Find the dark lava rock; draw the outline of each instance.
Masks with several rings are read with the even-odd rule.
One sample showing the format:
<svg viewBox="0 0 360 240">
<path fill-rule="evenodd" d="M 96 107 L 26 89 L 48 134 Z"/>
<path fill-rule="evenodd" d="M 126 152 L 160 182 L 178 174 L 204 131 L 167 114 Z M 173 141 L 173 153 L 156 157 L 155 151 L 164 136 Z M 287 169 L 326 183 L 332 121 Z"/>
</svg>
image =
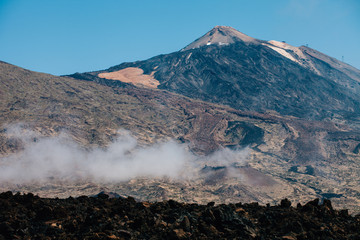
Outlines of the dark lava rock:
<svg viewBox="0 0 360 240">
<path fill-rule="evenodd" d="M 0 193 L 0 239 L 360 239 L 360 215 L 352 216 L 345 210 L 338 211 L 333 209 L 330 200 L 324 200 L 321 205 L 317 199 L 296 208 L 291 207 L 291 202 L 286 199 L 282 200 L 279 206 L 261 206 L 257 203 L 245 204 L 226 204 L 216 205 L 212 203 L 204 205 L 180 203 L 173 200 L 153 203 L 145 202 L 136 202 L 134 198 L 110 198 L 105 194 L 100 194 L 95 197 L 82 196 L 77 198 L 57 199 L 40 198 L 31 194 L 14 194 L 10 192 Z"/>
<path fill-rule="evenodd" d="M 280 201 L 282 202 L 280 203 L 281 207 L 288 208 L 291 206 L 291 202 L 286 198 Z"/>
</svg>

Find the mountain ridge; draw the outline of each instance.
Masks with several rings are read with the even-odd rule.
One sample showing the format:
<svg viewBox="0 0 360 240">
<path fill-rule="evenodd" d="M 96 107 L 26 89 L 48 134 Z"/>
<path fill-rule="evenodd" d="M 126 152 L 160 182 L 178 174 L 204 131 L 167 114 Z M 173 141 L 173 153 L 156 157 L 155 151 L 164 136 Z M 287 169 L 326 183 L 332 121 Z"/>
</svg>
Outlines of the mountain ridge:
<svg viewBox="0 0 360 240">
<path fill-rule="evenodd" d="M 292 46 L 284 41 L 280 41 L 272 40 L 269 41 L 256 39 L 249 36 L 229 26 L 216 26 L 208 32 L 179 51 L 183 51 L 210 45 L 214 43 L 220 45 L 226 45 L 234 43 L 236 41 L 241 41 L 254 44 L 261 44 L 269 47 L 276 51 L 282 55 L 322 76 L 327 72 L 325 71 L 319 71 L 314 65 L 311 58 L 310 59 L 304 55 L 309 55 L 313 57 L 324 61 L 330 64 L 334 68 L 340 70 L 345 70 L 349 77 L 356 80 L 356 81 L 360 82 L 360 70 L 346 63 L 336 59 L 328 56 L 316 50 L 303 45 L 298 47 Z M 221 35 L 224 40 L 220 42 L 218 35 Z M 328 78 L 331 75 L 327 75 Z M 212 39 L 215 38 L 215 41 Z"/>
</svg>

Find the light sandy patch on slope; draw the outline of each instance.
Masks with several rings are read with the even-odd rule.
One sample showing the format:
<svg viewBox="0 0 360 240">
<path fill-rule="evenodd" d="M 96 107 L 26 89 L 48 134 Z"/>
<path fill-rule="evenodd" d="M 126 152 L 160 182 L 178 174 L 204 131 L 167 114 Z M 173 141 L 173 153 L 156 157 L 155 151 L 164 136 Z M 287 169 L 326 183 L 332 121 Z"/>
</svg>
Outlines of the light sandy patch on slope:
<svg viewBox="0 0 360 240">
<path fill-rule="evenodd" d="M 310 59 L 304 54 L 301 48 L 290 45 L 284 42 L 274 41 L 276 40 L 272 40 L 262 44 L 274 50 L 285 57 L 307 68 L 308 68 L 314 72 L 319 75 L 322 75 L 319 71 L 314 65 Z"/>
<path fill-rule="evenodd" d="M 155 71 L 153 71 L 150 75 L 144 74 L 144 72 L 142 69 L 133 67 L 129 67 L 118 71 L 106 73 L 102 73 L 98 74 L 98 77 L 108 79 L 114 80 L 118 80 L 122 82 L 134 84 L 134 85 L 143 87 L 156 88 L 160 85 L 160 82 L 154 78 L 154 75 Z"/>
<path fill-rule="evenodd" d="M 266 44 L 262 44 L 272 49 L 285 57 L 291 60 L 300 64 L 300 62 L 293 57 L 293 56 L 283 49 L 281 48 Z"/>
</svg>

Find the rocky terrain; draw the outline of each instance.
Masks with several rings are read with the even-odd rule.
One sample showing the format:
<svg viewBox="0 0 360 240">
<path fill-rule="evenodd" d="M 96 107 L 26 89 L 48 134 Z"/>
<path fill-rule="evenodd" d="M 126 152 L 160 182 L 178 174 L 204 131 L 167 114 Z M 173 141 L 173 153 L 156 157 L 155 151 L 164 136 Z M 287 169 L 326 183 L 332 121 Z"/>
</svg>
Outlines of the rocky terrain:
<svg viewBox="0 0 360 240">
<path fill-rule="evenodd" d="M 81 196 L 77 198 L 57 199 L 41 198 L 30 193 L 23 195 L 6 192 L 0 194 L 0 239 L 235 239 L 338 239 L 360 239 L 360 216 L 350 216 L 346 210 L 334 210 L 330 200 L 324 200 L 321 204 L 318 198 L 303 205 L 292 206 L 289 200 L 283 199 L 280 204 L 262 206 L 257 203 L 237 203 L 216 205 L 212 202 L 203 205 L 177 202 L 173 200 L 152 203 L 148 202 L 137 202 L 131 197 L 124 198 L 114 195 L 110 195 L 118 198 L 110 198 L 107 194 L 101 193 L 94 197 Z"/>
<path fill-rule="evenodd" d="M 43 197 L 60 197 L 92 195 L 104 190 L 115 192 L 123 196 L 132 196 L 137 200 L 153 202 L 173 200 L 203 204 L 213 200 L 217 203 L 252 202 L 277 204 L 284 198 L 303 204 L 315 198 L 330 198 L 335 208 L 348 208 L 351 214 L 360 213 L 360 177 L 359 82 L 359 70 L 316 51 L 305 47 L 296 48 L 279 42 L 257 40 L 229 28 L 216 27 L 203 37 L 178 52 L 157 56 L 148 60 L 121 64 L 106 70 L 60 77 L 26 70 L 0 61 L 0 172 L 12 163 L 8 162 L 21 154 L 27 146 L 66 134 L 68 143 L 78 144 L 81 150 L 106 149 L 126 130 L 138 141 L 137 149 L 172 140 L 186 148 L 195 164 L 184 170 L 192 176 L 176 178 L 160 176 L 151 178 L 138 175 L 121 181 L 100 181 L 90 178 L 77 178 L 65 179 L 50 177 L 44 180 L 18 182 L 2 179 L 0 183 L 0 191 L 32 192 Z M 30 130 L 33 134 L 30 138 L 24 139 Z M 21 175 L 26 175 L 25 167 Z"/>
</svg>

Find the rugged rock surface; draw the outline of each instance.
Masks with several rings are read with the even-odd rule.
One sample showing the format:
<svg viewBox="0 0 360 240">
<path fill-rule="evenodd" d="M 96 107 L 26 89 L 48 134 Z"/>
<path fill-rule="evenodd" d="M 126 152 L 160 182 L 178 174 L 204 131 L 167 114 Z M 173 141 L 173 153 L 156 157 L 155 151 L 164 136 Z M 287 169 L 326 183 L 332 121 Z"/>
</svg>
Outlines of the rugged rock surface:
<svg viewBox="0 0 360 240">
<path fill-rule="evenodd" d="M 318 198 L 302 206 L 292 207 L 290 201 L 286 199 L 282 200 L 279 206 L 261 206 L 256 203 L 244 204 L 240 203 L 215 205 L 213 201 L 205 205 L 179 203 L 172 200 L 152 203 L 146 202 L 137 202 L 132 198 L 111 198 L 107 195 L 102 193 L 94 197 L 81 196 L 77 198 L 57 199 L 50 199 L 40 198 L 30 193 L 22 195 L 6 192 L 0 194 L 0 239 L 289 239 L 360 239 L 360 216 L 350 216 L 346 210 L 334 210 L 329 199 L 320 204 Z"/>
</svg>

